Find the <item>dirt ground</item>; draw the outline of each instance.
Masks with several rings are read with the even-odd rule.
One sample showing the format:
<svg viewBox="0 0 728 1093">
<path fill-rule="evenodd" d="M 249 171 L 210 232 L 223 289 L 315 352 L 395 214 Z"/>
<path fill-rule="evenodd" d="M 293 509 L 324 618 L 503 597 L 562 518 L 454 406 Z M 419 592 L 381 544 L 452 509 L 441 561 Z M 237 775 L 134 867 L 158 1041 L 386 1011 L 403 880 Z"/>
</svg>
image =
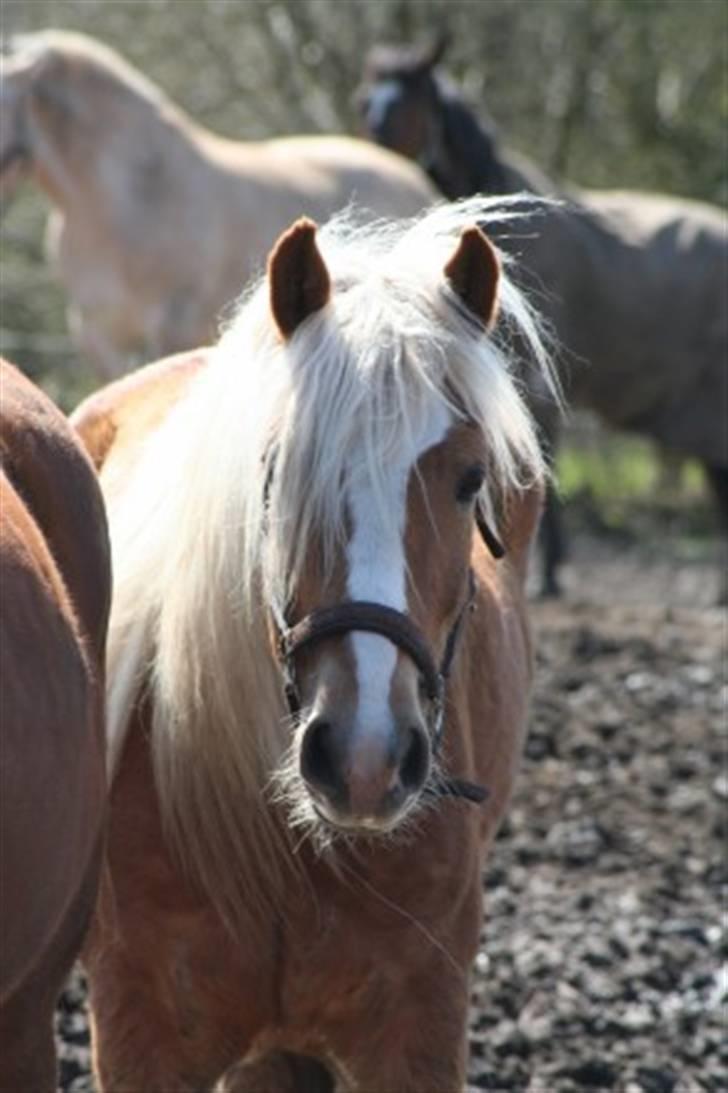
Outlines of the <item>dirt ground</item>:
<svg viewBox="0 0 728 1093">
<path fill-rule="evenodd" d="M 513 807 L 485 871 L 486 919 L 474 977 L 471 1034 L 470 1090 L 511 1090 L 517 1093 L 576 1093 L 583 1090 L 614 1090 L 620 1093 L 717 1093 L 728 1089 L 728 995 L 719 968 L 726 955 L 725 918 L 728 864 L 723 838 L 728 800 L 728 683 L 727 658 L 728 615 L 716 605 L 723 550 L 717 546 L 692 562 L 667 539 L 658 548 L 611 545 L 581 536 L 573 545 L 562 602 L 533 602 L 537 671 L 530 735 Z M 62 1093 L 89 1093 L 87 1030 L 81 981 L 76 977 L 61 1002 L 58 1021 Z"/>
</svg>

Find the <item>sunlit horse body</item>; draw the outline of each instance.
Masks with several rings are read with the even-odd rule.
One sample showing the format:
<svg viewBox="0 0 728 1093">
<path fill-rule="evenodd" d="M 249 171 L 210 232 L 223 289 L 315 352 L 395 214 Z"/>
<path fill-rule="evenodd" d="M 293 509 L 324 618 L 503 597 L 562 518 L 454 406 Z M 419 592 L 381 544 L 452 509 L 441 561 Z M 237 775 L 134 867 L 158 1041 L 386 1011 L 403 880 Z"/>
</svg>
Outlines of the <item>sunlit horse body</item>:
<svg viewBox="0 0 728 1093">
<path fill-rule="evenodd" d="M 522 742 L 531 669 L 524 589 L 527 550 L 540 510 L 542 467 L 538 441 L 514 386 L 503 347 L 517 327 L 546 367 L 533 318 L 472 219 L 491 215 L 481 201 L 474 208 L 437 210 L 413 225 L 357 229 L 299 222 L 280 239 L 269 260 L 267 280 L 252 293 L 218 347 L 152 365 L 91 397 L 73 417 L 100 470 L 110 516 L 116 580 L 109 653 L 110 738 L 114 770 L 108 884 L 103 893 L 87 955 L 99 1089 L 201 1090 L 241 1058 L 236 1090 L 331 1089 L 331 1076 L 361 1093 L 456 1093 L 464 1082 L 469 970 L 481 926 L 481 860 L 507 804 Z"/>
<path fill-rule="evenodd" d="M 109 552 L 102 501 L 92 466 L 64 418 L 38 390 L 10 365 L 0 361 L 0 959 L 0 1089 L 9 1093 L 54 1093 L 56 1086 L 52 1020 L 54 1004 L 80 945 L 96 899 L 105 804 L 105 745 L 103 727 L 103 653 L 110 596 Z"/>
<path fill-rule="evenodd" d="M 365 121 L 373 138 L 419 161 L 446 196 L 452 199 L 478 193 L 512 193 L 526 190 L 563 199 L 562 206 L 537 210 L 531 222 L 495 234 L 501 246 L 519 256 L 520 266 L 538 291 L 542 309 L 552 323 L 563 352 L 562 381 L 568 401 L 596 412 L 608 425 L 651 437 L 664 447 L 702 461 L 728 529 L 728 221 L 724 211 L 705 203 L 634 191 L 594 191 L 558 186 L 527 160 L 501 148 L 495 132 L 477 120 L 447 79 L 436 70 L 443 42 L 427 48 L 376 47 L 369 55 L 361 97 Z M 555 588 L 555 567 L 561 550 L 553 507 L 544 528 L 552 531 L 546 558 L 546 587 Z M 555 443 L 558 421 L 552 406 L 536 398 L 532 404 L 551 443 Z"/>
<path fill-rule="evenodd" d="M 231 302 L 252 272 L 258 272 L 276 236 L 299 214 L 325 218 L 352 201 L 380 216 L 410 216 L 432 202 L 437 194 L 421 170 L 383 149 L 373 150 L 368 142 L 339 137 L 298 137 L 246 143 L 226 140 L 197 125 L 159 89 L 107 47 L 83 35 L 51 31 L 19 38 L 10 57 L 3 58 L 0 175 L 8 192 L 27 171 L 55 205 L 48 238 L 70 301 L 70 324 L 80 346 L 102 377 L 110 378 L 127 370 L 131 363 L 207 343 L 216 335 L 220 311 Z"/>
</svg>

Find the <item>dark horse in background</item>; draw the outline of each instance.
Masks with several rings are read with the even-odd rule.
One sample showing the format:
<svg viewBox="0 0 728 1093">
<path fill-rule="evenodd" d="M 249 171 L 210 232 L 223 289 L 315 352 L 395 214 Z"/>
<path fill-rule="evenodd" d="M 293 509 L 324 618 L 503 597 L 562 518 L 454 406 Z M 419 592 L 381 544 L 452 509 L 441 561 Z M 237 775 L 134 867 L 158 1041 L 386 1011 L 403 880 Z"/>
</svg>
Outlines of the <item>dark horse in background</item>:
<svg viewBox="0 0 728 1093">
<path fill-rule="evenodd" d="M 419 162 L 449 200 L 477 193 L 534 193 L 559 199 L 561 203 L 535 212 L 526 230 L 521 219 L 515 234 L 506 222 L 497 237 L 500 245 L 518 257 L 542 310 L 549 318 L 562 351 L 561 379 L 568 402 L 595 412 L 607 425 L 647 436 L 665 448 L 700 460 L 716 498 L 724 525 L 728 528 L 728 237 L 725 212 L 708 204 L 649 193 L 583 190 L 555 184 L 529 160 L 502 147 L 492 123 L 477 119 L 448 78 L 437 69 L 447 43 L 444 37 L 425 47 L 376 46 L 368 55 L 359 99 L 367 130 L 375 140 Z M 558 506 L 552 494 L 547 504 L 542 531 L 544 593 L 558 592 L 558 567 L 563 557 L 563 537 Z M 532 403 L 547 445 L 554 448 L 559 425 L 555 407 L 543 401 L 537 392 Z"/>
<path fill-rule="evenodd" d="M 93 468 L 72 428 L 50 400 L 11 365 L 0 360 L 0 791 L 0 1092 L 5 1093 L 52 1093 L 57 1088 L 52 1010 L 79 949 L 94 905 L 101 867 L 106 801 L 105 740 L 103 716 L 104 650 L 111 594 L 110 555 L 103 501 Z"/>
</svg>

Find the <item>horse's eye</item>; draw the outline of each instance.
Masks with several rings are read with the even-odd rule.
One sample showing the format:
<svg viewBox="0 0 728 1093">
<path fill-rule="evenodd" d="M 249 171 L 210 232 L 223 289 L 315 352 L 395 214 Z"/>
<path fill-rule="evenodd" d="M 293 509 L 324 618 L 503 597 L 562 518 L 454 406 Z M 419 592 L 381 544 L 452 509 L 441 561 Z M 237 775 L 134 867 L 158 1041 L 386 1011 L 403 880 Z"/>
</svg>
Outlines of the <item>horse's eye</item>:
<svg viewBox="0 0 728 1093">
<path fill-rule="evenodd" d="M 483 485 L 485 477 L 485 470 L 480 466 L 476 465 L 467 469 L 461 477 L 457 485 L 456 496 L 457 501 L 463 503 L 468 503 L 472 501 L 481 489 Z"/>
</svg>

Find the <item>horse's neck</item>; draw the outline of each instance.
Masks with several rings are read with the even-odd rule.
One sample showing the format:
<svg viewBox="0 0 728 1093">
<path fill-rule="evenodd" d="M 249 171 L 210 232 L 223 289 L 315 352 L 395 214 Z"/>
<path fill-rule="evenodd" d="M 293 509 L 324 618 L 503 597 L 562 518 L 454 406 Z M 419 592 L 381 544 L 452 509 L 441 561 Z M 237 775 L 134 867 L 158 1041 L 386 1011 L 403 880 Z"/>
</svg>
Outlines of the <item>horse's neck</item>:
<svg viewBox="0 0 728 1093">
<path fill-rule="evenodd" d="M 154 199 L 154 178 L 164 179 L 166 191 L 175 179 L 183 179 L 185 169 L 190 169 L 192 160 L 199 159 L 195 125 L 173 111 L 169 117 L 153 114 L 151 103 L 148 112 L 133 112 L 123 123 L 84 137 L 83 147 L 76 141 L 53 136 L 48 130 L 39 134 L 37 147 L 34 151 L 34 174 L 38 184 L 64 216 L 67 224 L 72 222 L 78 227 L 101 218 L 110 223 L 133 203 L 139 210 Z"/>
<path fill-rule="evenodd" d="M 500 160 L 504 183 L 504 193 L 528 192 L 545 197 L 551 197 L 574 201 L 579 201 L 579 193 L 577 189 L 561 182 L 555 181 L 530 159 L 508 148 L 501 153 Z"/>
<path fill-rule="evenodd" d="M 528 191 L 539 195 L 567 196 L 564 190 L 527 158 L 501 148 L 497 135 L 484 123 L 480 121 L 458 95 L 440 81 L 435 82 L 435 92 L 438 108 L 435 112 L 429 144 L 429 173 L 450 200 L 479 193 L 494 194 Z"/>
<path fill-rule="evenodd" d="M 505 181 L 497 152 L 496 138 L 483 126 L 457 94 L 440 79 L 435 79 L 433 91 L 437 108 L 431 113 L 427 169 L 433 179 L 445 195 L 451 200 L 479 193 L 505 193 Z"/>
</svg>

